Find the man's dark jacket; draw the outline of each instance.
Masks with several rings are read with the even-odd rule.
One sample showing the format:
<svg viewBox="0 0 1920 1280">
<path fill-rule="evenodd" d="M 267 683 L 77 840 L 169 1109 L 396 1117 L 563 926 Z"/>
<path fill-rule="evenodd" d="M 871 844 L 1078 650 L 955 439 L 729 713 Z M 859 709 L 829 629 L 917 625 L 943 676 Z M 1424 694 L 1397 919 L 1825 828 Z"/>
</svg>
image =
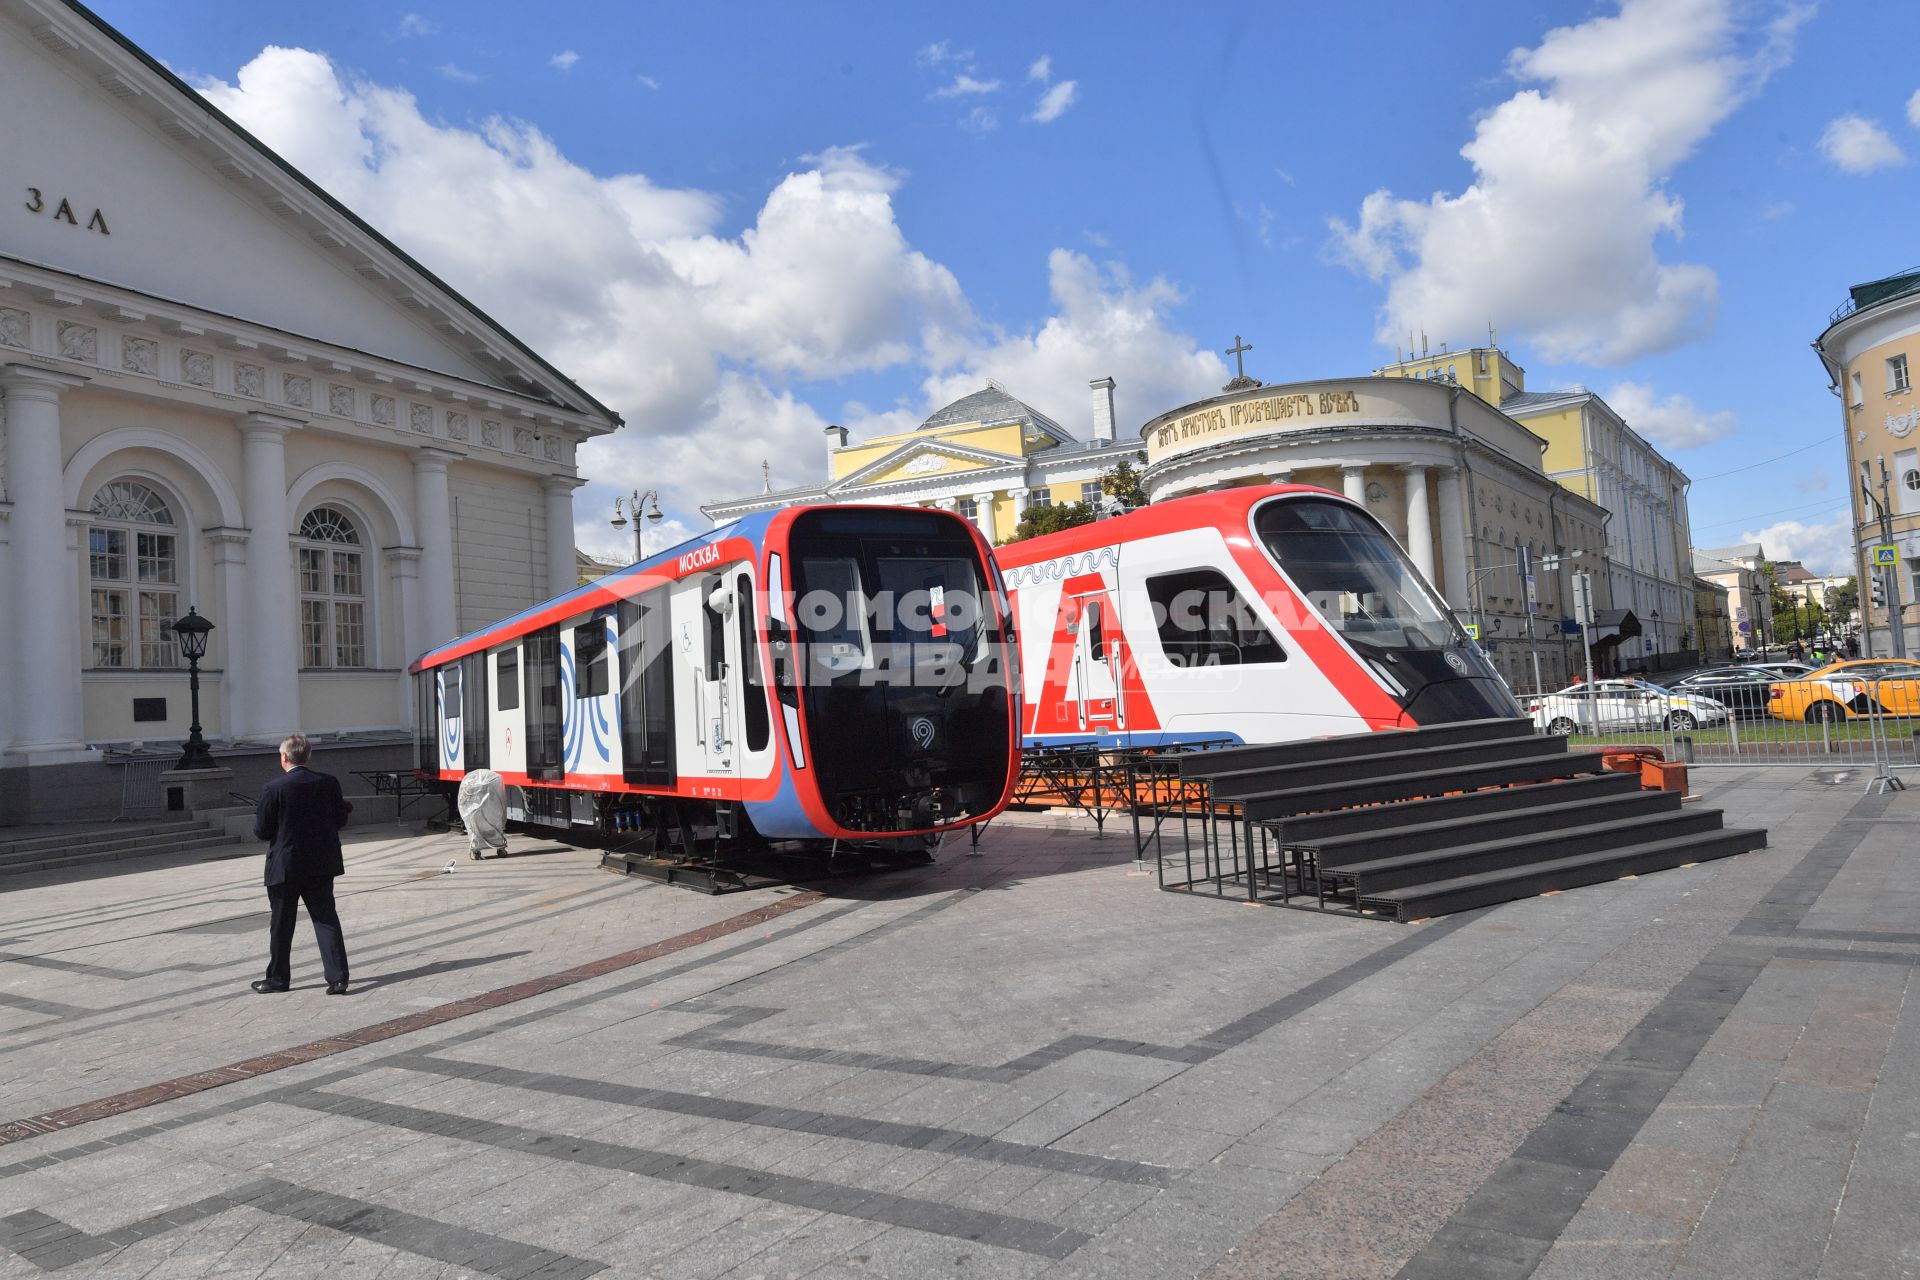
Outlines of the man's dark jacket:
<svg viewBox="0 0 1920 1280">
<path fill-rule="evenodd" d="M 265 864 L 265 885 L 308 883 L 345 874 L 338 830 L 347 824 L 349 808 L 337 779 L 301 766 L 291 768 L 262 789 L 257 804 L 254 838 L 271 842 Z"/>
</svg>

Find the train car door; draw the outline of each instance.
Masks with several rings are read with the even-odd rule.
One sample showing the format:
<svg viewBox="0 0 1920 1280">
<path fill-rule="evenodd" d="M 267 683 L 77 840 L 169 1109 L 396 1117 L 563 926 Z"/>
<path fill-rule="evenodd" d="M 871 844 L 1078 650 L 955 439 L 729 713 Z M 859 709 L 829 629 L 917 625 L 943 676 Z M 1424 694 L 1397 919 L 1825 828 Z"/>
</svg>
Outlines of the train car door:
<svg viewBox="0 0 1920 1280">
<path fill-rule="evenodd" d="M 715 576 L 702 581 L 699 600 L 701 625 L 700 664 L 696 676 L 699 693 L 700 719 L 698 729 L 705 772 L 711 776 L 733 776 L 738 752 L 738 698 L 735 694 L 741 671 L 738 629 L 733 623 L 735 611 L 743 605 L 725 576 Z"/>
<path fill-rule="evenodd" d="M 1079 727 L 1084 730 L 1125 729 L 1122 671 L 1124 640 L 1120 620 L 1108 591 L 1101 590 L 1073 595 L 1076 612 L 1074 658 L 1068 696 L 1076 703 Z"/>
</svg>

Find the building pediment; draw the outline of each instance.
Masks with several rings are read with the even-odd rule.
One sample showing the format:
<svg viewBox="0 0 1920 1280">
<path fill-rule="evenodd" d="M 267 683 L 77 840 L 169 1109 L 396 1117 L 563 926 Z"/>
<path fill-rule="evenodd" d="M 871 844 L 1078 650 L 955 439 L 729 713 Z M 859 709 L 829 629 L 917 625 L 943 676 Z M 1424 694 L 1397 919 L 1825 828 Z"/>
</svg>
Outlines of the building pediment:
<svg viewBox="0 0 1920 1280">
<path fill-rule="evenodd" d="M 88 10 L 65 0 L 0 0 L 0 117 L 34 121 L 33 129 L 15 131 L 9 157 L 12 213 L 0 221 L 0 254 L 167 300 L 489 386 L 595 419 L 595 435 L 617 427 L 620 419 L 487 315 Z"/>
<path fill-rule="evenodd" d="M 1010 466 L 1024 466 L 1025 460 L 1017 455 L 939 441 L 916 441 L 901 446 L 835 482 L 829 489 L 830 494 L 873 485 L 926 479 Z"/>
</svg>

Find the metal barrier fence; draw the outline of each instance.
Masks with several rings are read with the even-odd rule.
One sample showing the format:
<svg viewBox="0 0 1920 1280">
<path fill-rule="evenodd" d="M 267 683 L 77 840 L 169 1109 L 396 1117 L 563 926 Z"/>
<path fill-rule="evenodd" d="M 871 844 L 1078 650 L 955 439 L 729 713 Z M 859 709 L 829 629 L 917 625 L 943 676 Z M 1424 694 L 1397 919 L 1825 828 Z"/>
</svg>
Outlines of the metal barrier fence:
<svg viewBox="0 0 1920 1280">
<path fill-rule="evenodd" d="M 159 775 L 170 769 L 176 760 L 170 754 L 153 757 L 130 757 L 122 761 L 122 791 L 119 818 L 124 820 L 160 817 L 166 813 L 166 797 Z"/>
<path fill-rule="evenodd" d="M 1573 749 L 1657 747 L 1666 759 L 1698 766 L 1773 766 L 1871 770 L 1868 789 L 1905 789 L 1897 771 L 1920 769 L 1920 676 L 1884 676 L 1785 680 L 1770 685 L 1750 685 L 1726 691 L 1722 700 L 1644 682 L 1609 679 L 1522 701 L 1543 732 L 1570 736 Z"/>
</svg>

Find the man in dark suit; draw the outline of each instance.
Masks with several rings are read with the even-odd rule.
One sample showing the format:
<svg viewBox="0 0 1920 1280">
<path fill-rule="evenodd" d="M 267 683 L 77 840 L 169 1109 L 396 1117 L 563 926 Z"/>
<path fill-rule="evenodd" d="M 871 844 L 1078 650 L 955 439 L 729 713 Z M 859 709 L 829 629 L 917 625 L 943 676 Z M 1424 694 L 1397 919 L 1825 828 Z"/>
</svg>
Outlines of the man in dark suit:
<svg viewBox="0 0 1920 1280">
<path fill-rule="evenodd" d="M 337 779 L 306 768 L 311 744 L 297 733 L 280 743 L 280 760 L 284 775 L 263 788 L 257 804 L 254 838 L 270 841 L 265 864 L 265 883 L 271 904 L 270 957 L 266 977 L 251 984 L 253 991 L 264 993 L 284 992 L 290 988 L 290 955 L 298 902 L 305 903 L 321 954 L 329 995 L 346 995 L 349 976 L 347 954 L 334 899 L 333 880 L 345 872 L 338 832 L 346 824 L 350 810 Z"/>
</svg>

